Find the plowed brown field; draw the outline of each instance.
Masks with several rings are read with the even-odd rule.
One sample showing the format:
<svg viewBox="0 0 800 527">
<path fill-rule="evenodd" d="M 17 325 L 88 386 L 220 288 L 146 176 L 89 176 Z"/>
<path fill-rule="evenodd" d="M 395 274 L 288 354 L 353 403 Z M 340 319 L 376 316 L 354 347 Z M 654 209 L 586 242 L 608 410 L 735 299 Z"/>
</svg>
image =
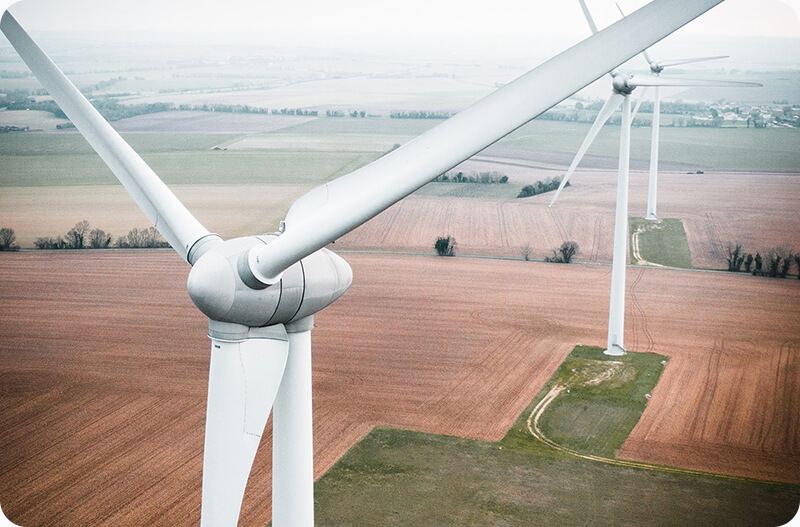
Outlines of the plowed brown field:
<svg viewBox="0 0 800 527">
<path fill-rule="evenodd" d="M 203 434 L 209 346 L 204 318 L 191 304 L 184 286 L 188 268 L 170 251 L 0 254 L 0 501 L 7 516 L 27 527 L 50 525 L 195 525 L 199 521 Z M 499 440 L 576 343 L 604 344 L 610 267 L 449 258 L 346 254 L 354 270 L 355 283 L 341 300 L 317 316 L 314 343 L 315 470 L 318 477 L 375 424 L 489 440 Z M 640 268 L 630 272 L 626 345 L 633 350 L 665 352 L 672 356 L 643 418 L 622 450 L 624 457 L 733 474 L 800 483 L 800 322 L 795 315 L 800 295 L 800 281 Z M 268 425 L 246 494 L 241 523 L 262 525 L 270 519 L 270 438 Z"/>
<path fill-rule="evenodd" d="M 548 208 L 552 193 L 521 199 L 494 201 L 471 198 L 452 198 L 413 196 L 397 204 L 339 241 L 341 247 L 431 252 L 436 236 L 453 235 L 458 243 L 457 253 L 521 257 L 521 247 L 526 243 L 532 246 L 532 258 L 545 258 L 565 240 L 576 241 L 582 249 L 576 259 L 586 262 L 610 262 L 613 239 L 613 225 L 616 194 L 616 173 L 612 171 L 588 171 L 575 174 L 572 187 L 567 188 L 553 207 Z M 746 251 L 753 252 L 783 246 L 800 250 L 800 215 L 796 214 L 800 191 L 800 174 L 716 174 L 693 175 L 678 173 L 662 173 L 659 182 L 659 216 L 683 219 L 694 267 L 724 269 L 727 243 L 741 243 Z M 629 216 L 645 217 L 647 196 L 647 173 L 636 172 L 631 174 Z M 557 174 L 551 171 L 539 171 L 540 179 Z"/>
</svg>

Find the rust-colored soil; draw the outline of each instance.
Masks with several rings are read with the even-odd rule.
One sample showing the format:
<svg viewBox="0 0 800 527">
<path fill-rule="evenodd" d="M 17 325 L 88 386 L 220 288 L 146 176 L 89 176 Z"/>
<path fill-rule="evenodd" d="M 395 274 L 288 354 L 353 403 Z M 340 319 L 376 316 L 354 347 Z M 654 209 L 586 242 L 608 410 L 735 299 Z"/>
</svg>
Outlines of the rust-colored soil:
<svg viewBox="0 0 800 527">
<path fill-rule="evenodd" d="M 613 242 L 613 227 L 616 193 L 616 171 L 589 171 L 575 174 L 571 180 L 575 185 L 566 189 L 552 208 L 547 208 L 553 193 L 522 199 L 494 201 L 471 198 L 450 198 L 413 196 L 404 200 L 337 242 L 343 248 L 365 248 L 430 252 L 437 237 L 448 234 L 456 237 L 457 253 L 521 257 L 521 246 L 531 244 L 533 259 L 548 257 L 565 240 L 577 241 L 581 250 L 576 259 L 586 262 L 610 262 Z M 800 191 L 800 174 L 777 174 L 717 173 L 700 175 L 677 173 L 661 173 L 659 181 L 659 216 L 683 219 L 694 267 L 724 269 L 727 243 L 741 243 L 746 251 L 753 253 L 778 246 L 800 249 L 800 215 L 796 214 Z M 647 173 L 634 171 L 631 175 L 629 216 L 645 217 L 647 194 Z M 559 175 L 551 170 L 535 170 L 525 177 L 535 180 Z"/>
<path fill-rule="evenodd" d="M 192 305 L 184 288 L 188 267 L 166 251 L 1 254 L 0 261 L 0 501 L 7 516 L 21 525 L 196 525 L 199 520 L 203 434 L 209 346 L 204 318 Z M 603 345 L 605 338 L 610 267 L 451 258 L 348 254 L 356 278 L 348 294 L 317 317 L 314 334 L 315 462 L 318 477 L 375 424 L 489 440 L 499 440 L 576 343 Z M 800 296 L 800 281 L 636 268 L 629 272 L 627 348 L 668 354 L 672 357 L 643 417 L 621 452 L 624 457 L 713 471 L 800 483 L 800 325 L 795 314 Z M 268 425 L 245 498 L 241 524 L 265 524 L 270 518 L 270 442 Z"/>
</svg>

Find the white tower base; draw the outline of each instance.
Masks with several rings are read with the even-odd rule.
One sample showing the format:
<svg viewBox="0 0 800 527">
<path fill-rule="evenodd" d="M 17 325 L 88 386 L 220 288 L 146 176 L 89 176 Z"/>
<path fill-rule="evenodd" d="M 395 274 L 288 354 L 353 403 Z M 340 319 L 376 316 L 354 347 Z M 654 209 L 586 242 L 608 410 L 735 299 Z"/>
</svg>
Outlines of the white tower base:
<svg viewBox="0 0 800 527">
<path fill-rule="evenodd" d="M 656 209 L 657 205 L 657 189 L 658 167 L 659 145 L 660 119 L 660 89 L 657 85 L 655 88 L 651 143 L 650 164 L 648 193 L 647 212 L 646 219 L 653 221 L 658 220 Z"/>
<path fill-rule="evenodd" d="M 614 237 L 614 244 L 612 260 L 612 272 L 609 313 L 608 338 L 607 347 L 603 354 L 614 356 L 620 356 L 626 353 L 623 343 L 625 303 L 625 283 L 626 265 L 628 250 L 628 194 L 631 109 L 630 96 L 626 95 L 623 101 L 623 113 L 621 131 L 615 220 Z"/>
<path fill-rule="evenodd" d="M 289 350 L 286 366 L 274 404 L 273 415 L 273 439 L 272 527 L 314 527 L 314 493 L 312 394 L 311 331 L 313 327 L 313 316 L 286 325 L 289 341 Z"/>
</svg>

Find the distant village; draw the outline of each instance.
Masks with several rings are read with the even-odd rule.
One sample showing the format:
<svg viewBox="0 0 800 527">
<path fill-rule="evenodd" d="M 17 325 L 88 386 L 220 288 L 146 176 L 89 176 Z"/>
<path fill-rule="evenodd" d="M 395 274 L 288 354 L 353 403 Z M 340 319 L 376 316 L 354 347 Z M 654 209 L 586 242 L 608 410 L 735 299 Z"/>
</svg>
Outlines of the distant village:
<svg viewBox="0 0 800 527">
<path fill-rule="evenodd" d="M 662 126 L 689 127 L 735 127 L 758 128 L 779 127 L 800 128 L 800 105 L 790 104 L 786 101 L 759 105 L 751 105 L 726 102 L 712 103 L 676 102 L 662 101 Z M 538 118 L 542 119 L 587 122 L 593 122 L 595 112 L 602 108 L 603 102 L 598 100 L 593 102 L 574 101 L 558 106 Z M 653 107 L 652 101 L 644 101 L 639 114 L 651 114 Z M 650 121 L 649 117 L 634 118 L 634 126 L 649 126 Z M 608 121 L 613 124 L 619 124 L 620 119 L 619 116 Z M 669 120 L 663 117 L 669 115 Z"/>
<path fill-rule="evenodd" d="M 759 128 L 772 127 L 800 127 L 800 106 L 785 104 L 762 105 L 756 106 L 721 104 L 710 105 L 706 114 L 691 115 L 691 126 L 742 126 Z"/>
</svg>

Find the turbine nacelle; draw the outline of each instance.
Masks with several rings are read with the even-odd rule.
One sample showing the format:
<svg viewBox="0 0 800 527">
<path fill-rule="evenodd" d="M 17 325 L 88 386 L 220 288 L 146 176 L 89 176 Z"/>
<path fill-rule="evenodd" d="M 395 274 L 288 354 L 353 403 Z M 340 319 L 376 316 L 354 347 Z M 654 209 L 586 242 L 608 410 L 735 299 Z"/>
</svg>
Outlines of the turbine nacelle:
<svg viewBox="0 0 800 527">
<path fill-rule="evenodd" d="M 618 93 L 622 95 L 630 95 L 637 85 L 630 83 L 633 77 L 630 75 L 622 73 L 617 73 L 615 72 L 612 76 L 612 85 L 614 92 Z"/>
<path fill-rule="evenodd" d="M 252 247 L 269 243 L 275 239 L 275 234 L 232 239 L 209 248 L 195 263 L 188 277 L 187 286 L 192 302 L 212 321 L 235 324 L 249 328 L 291 323 L 313 314 L 328 306 L 345 293 L 352 282 L 352 270 L 344 260 L 333 252 L 323 248 L 311 254 L 285 270 L 276 282 L 270 285 L 265 285 L 253 280 L 249 272 L 248 255 Z"/>
<path fill-rule="evenodd" d="M 662 63 L 657 61 L 649 61 L 649 65 L 651 72 L 657 75 L 664 71 L 664 70 L 666 66 L 662 65 Z"/>
</svg>

